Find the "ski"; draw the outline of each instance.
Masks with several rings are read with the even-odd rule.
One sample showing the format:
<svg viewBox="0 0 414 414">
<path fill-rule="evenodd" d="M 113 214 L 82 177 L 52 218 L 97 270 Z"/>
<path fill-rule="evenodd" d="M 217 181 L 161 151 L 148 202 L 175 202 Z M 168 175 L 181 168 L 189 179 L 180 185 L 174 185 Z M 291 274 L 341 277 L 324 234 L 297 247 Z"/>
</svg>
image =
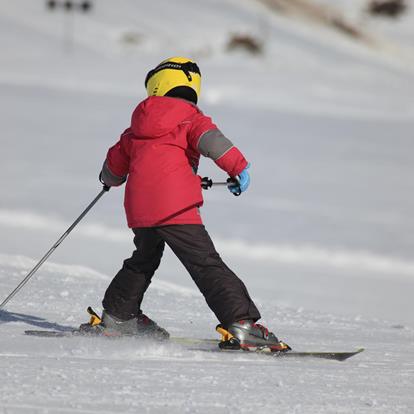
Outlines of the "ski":
<svg viewBox="0 0 414 414">
<path fill-rule="evenodd" d="M 199 351 L 205 351 L 210 352 L 212 351 L 228 353 L 241 353 L 246 354 L 251 353 L 271 356 L 277 358 L 314 358 L 343 361 L 356 355 L 364 351 L 364 347 L 353 351 L 342 352 L 334 351 L 296 351 L 292 350 L 284 352 L 271 352 L 265 348 L 252 351 L 236 350 L 224 350 L 218 348 L 219 340 L 217 339 L 203 339 L 184 337 L 170 337 L 169 340 L 160 343 L 172 343 L 191 346 L 195 346 L 190 350 Z M 63 331 L 51 330 L 25 330 L 26 335 L 49 338 L 52 337 L 56 338 L 69 337 L 100 337 L 95 335 L 89 335 L 82 333 L 79 330 L 76 329 L 72 330 Z M 213 348 L 203 348 L 202 345 L 207 346 L 216 346 Z M 105 338 L 123 338 L 118 336 L 114 337 L 105 336 Z"/>
</svg>

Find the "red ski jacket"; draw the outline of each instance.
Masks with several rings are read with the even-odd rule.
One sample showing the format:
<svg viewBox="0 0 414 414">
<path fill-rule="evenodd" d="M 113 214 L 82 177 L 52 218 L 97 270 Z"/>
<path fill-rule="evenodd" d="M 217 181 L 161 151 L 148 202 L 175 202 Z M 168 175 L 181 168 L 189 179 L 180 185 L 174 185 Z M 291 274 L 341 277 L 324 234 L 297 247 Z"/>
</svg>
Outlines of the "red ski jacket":
<svg viewBox="0 0 414 414">
<path fill-rule="evenodd" d="M 109 149 L 102 171 L 102 179 L 108 185 L 113 186 L 120 185 L 127 179 L 124 204 L 129 228 L 148 227 L 175 224 L 202 224 L 198 209 L 203 203 L 200 177 L 196 174 L 201 154 L 213 159 L 217 165 L 233 177 L 237 175 L 247 166 L 247 162 L 241 153 L 217 128 L 210 118 L 206 116 L 192 103 L 178 98 L 153 96 L 142 101 L 133 112 L 130 127 L 124 131 L 117 143 Z"/>
</svg>

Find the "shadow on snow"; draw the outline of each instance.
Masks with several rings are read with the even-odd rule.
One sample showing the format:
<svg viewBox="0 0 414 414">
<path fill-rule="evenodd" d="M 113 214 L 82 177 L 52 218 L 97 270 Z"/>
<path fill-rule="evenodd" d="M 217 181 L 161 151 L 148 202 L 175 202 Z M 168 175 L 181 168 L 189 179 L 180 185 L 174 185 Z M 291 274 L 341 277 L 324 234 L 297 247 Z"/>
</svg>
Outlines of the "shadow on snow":
<svg viewBox="0 0 414 414">
<path fill-rule="evenodd" d="M 55 322 L 50 322 L 43 318 L 35 316 L 18 313 L 8 312 L 9 311 L 0 310 L 0 324 L 3 324 L 11 322 L 23 322 L 29 325 L 41 328 L 53 330 L 64 331 L 69 331 L 73 330 L 73 326 L 67 326 L 59 324 Z"/>
</svg>

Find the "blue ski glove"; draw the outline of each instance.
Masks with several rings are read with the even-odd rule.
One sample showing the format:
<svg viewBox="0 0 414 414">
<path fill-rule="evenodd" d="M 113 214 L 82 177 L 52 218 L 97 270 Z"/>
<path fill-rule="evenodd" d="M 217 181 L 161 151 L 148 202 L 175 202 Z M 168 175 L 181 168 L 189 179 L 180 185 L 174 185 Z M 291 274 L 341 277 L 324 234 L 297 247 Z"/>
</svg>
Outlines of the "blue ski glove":
<svg viewBox="0 0 414 414">
<path fill-rule="evenodd" d="M 229 185 L 228 187 L 230 192 L 231 192 L 236 195 L 240 195 L 242 192 L 246 191 L 249 186 L 250 182 L 250 176 L 247 170 L 249 169 L 251 164 L 249 163 L 245 169 L 236 177 L 235 178 L 238 182 L 238 184 Z"/>
</svg>

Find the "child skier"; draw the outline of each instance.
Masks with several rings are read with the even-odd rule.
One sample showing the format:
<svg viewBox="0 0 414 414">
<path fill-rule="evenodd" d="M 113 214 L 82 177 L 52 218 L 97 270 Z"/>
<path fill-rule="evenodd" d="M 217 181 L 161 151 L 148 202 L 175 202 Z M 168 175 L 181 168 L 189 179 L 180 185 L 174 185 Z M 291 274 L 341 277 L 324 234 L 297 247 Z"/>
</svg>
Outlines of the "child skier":
<svg viewBox="0 0 414 414">
<path fill-rule="evenodd" d="M 238 179 L 228 186 L 232 193 L 243 193 L 249 185 L 248 163 L 240 151 L 220 131 L 210 118 L 204 115 L 196 105 L 200 94 L 201 75 L 197 64 L 189 59 L 181 57 L 173 57 L 162 62 L 147 74 L 145 85 L 148 97 L 136 107 L 132 115 L 131 126 L 125 130 L 116 144 L 109 149 L 100 176 L 102 183 L 109 187 L 118 186 L 126 181 L 125 199 L 124 203 L 129 227 L 133 230 L 136 249 L 114 278 L 107 289 L 103 301 L 104 312 L 95 324 L 83 324 L 80 329 L 108 335 L 137 335 L 163 340 L 169 337 L 168 332 L 142 313 L 141 302 L 154 274 L 160 263 L 165 244 L 169 246 L 183 264 L 204 296 L 208 305 L 221 323 L 216 329 L 223 335 L 222 347 L 241 348 L 247 350 L 265 346 L 274 351 L 283 351 L 290 348 L 263 326 L 255 323 L 261 317 L 243 282 L 223 263 L 201 221 L 199 210 L 203 203 L 200 178 L 197 174 L 200 154 L 210 158 L 231 177 Z"/>
</svg>

